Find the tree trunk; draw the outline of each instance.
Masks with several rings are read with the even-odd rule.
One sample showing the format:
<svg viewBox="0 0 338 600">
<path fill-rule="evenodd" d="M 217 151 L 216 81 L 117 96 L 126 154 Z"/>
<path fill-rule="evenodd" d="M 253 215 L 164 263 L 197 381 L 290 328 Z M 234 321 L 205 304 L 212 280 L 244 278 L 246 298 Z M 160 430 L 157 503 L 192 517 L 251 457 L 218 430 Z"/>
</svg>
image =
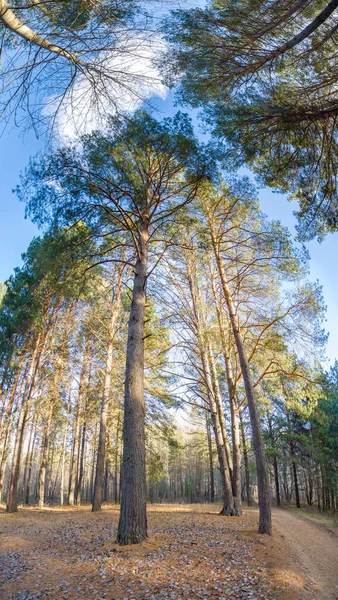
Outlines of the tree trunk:
<svg viewBox="0 0 338 600">
<path fill-rule="evenodd" d="M 33 461 L 35 448 L 35 444 L 37 435 L 37 429 L 35 428 L 31 452 L 29 458 L 28 468 L 27 481 L 25 492 L 25 496 L 24 501 L 27 506 L 29 504 L 30 496 L 31 482 L 33 466 Z"/>
<path fill-rule="evenodd" d="M 53 397 L 50 402 L 48 412 L 46 425 L 44 434 L 42 442 L 41 455 L 41 462 L 39 472 L 39 503 L 38 501 L 39 508 L 43 508 L 44 504 L 45 487 L 46 479 L 47 458 L 48 450 L 52 419 L 53 412 L 55 401 L 55 397 Z"/>
<path fill-rule="evenodd" d="M 67 442 L 69 417 L 71 409 L 71 402 L 69 397 L 68 409 L 64 432 L 62 451 L 61 468 L 60 494 L 60 505 L 63 506 L 64 502 L 64 496 L 65 474 L 65 470 L 66 452 Z"/>
<path fill-rule="evenodd" d="M 278 465 L 277 458 L 276 454 L 275 441 L 273 433 L 272 422 L 270 413 L 268 410 L 268 416 L 267 414 L 269 430 L 271 444 L 274 451 L 273 460 L 274 475 L 275 485 L 276 498 L 277 506 L 280 506 L 281 502 L 280 501 L 279 478 L 278 473 Z"/>
<path fill-rule="evenodd" d="M 100 426 L 98 449 L 94 490 L 94 496 L 92 506 L 92 512 L 101 511 L 104 470 L 106 449 L 107 423 L 110 401 L 110 390 L 113 361 L 113 344 L 116 326 L 116 322 L 120 307 L 120 302 L 122 286 L 122 278 L 124 266 L 120 270 L 118 277 L 116 295 L 113 299 L 110 309 L 111 313 L 108 332 L 108 340 L 104 381 L 104 389 L 101 407 Z"/>
<path fill-rule="evenodd" d="M 208 341 L 207 348 L 208 356 L 208 360 L 210 367 L 211 378 L 214 391 L 214 396 L 218 413 L 220 425 L 224 442 L 224 447 L 228 464 L 230 477 L 232 479 L 233 466 L 230 445 L 225 422 L 224 412 L 222 404 L 218 380 L 215 362 L 211 346 L 211 345 Z"/>
<path fill-rule="evenodd" d="M 215 285 L 214 276 L 210 267 L 210 275 L 217 317 L 221 338 L 224 362 L 226 371 L 226 375 L 229 397 L 231 420 L 231 429 L 232 437 L 233 455 L 231 475 L 234 499 L 234 503 L 236 514 L 240 516 L 242 514 L 241 481 L 241 462 L 240 435 L 238 413 L 236 398 L 236 387 L 233 375 L 230 357 L 230 351 L 227 345 L 223 320 L 220 305 L 217 296 Z"/>
<path fill-rule="evenodd" d="M 103 501 L 106 502 L 108 502 L 109 498 L 109 481 L 110 465 L 110 461 L 108 458 L 105 463 L 105 467 L 104 486 Z"/>
<path fill-rule="evenodd" d="M 211 414 L 212 427 L 214 432 L 222 482 L 223 502 L 223 507 L 220 514 L 231 516 L 235 514 L 234 502 L 232 488 L 228 458 L 230 451 L 226 452 L 226 442 L 227 438 L 223 416 L 223 430 L 222 427 L 222 418 L 223 414 L 218 385 L 217 376 L 210 345 L 207 338 L 207 331 L 203 306 L 199 293 L 198 286 L 194 276 L 193 269 L 188 259 L 186 259 L 187 272 L 189 285 L 192 301 L 198 341 L 199 352 L 204 374 L 204 381 L 206 389 L 206 393 Z"/>
<path fill-rule="evenodd" d="M 145 442 L 144 366 L 144 335 L 146 290 L 149 234 L 147 221 L 143 220 L 140 235 L 138 259 L 135 266 L 134 287 L 128 329 L 128 336 L 126 366 L 123 441 L 124 445 L 123 452 L 121 508 L 117 539 L 119 544 L 133 544 L 138 543 L 147 538 L 146 493 Z"/>
<path fill-rule="evenodd" d="M 220 514 L 230 516 L 235 514 L 234 502 L 233 498 L 231 481 L 224 444 L 224 439 L 219 419 L 219 414 L 216 402 L 214 398 L 214 393 L 208 360 L 208 356 L 202 350 L 202 362 L 205 379 L 213 429 L 215 437 L 217 451 L 221 476 L 222 481 L 223 501 L 223 506 Z"/>
<path fill-rule="evenodd" d="M 116 429 L 116 443 L 115 454 L 114 477 L 114 503 L 118 505 L 119 499 L 119 492 L 118 494 L 119 486 L 118 482 L 119 474 L 119 453 L 120 431 L 120 407 L 118 410 Z"/>
<path fill-rule="evenodd" d="M 249 366 L 239 326 L 235 308 L 225 274 L 223 265 L 219 251 L 213 226 L 209 219 L 210 232 L 212 237 L 212 241 L 225 300 L 228 310 L 238 353 L 248 404 L 252 433 L 253 444 L 256 462 L 258 486 L 259 506 L 259 533 L 271 535 L 272 531 L 271 506 L 271 498 L 268 471 L 260 422 L 254 390 Z"/>
<path fill-rule="evenodd" d="M 36 433 L 36 429 L 38 420 L 38 415 L 37 415 L 34 422 L 32 423 L 30 431 L 27 452 L 25 462 L 24 475 L 23 479 L 22 492 L 22 504 L 29 504 L 29 494 L 27 502 L 27 483 L 29 475 L 31 471 L 32 463 L 32 457 L 35 444 Z"/>
<path fill-rule="evenodd" d="M 277 506 L 280 506 L 281 504 L 280 497 L 279 482 L 278 465 L 277 458 L 275 455 L 273 458 L 273 462 L 274 474 L 275 484 L 276 498 Z"/>
<path fill-rule="evenodd" d="M 81 499 L 82 485 L 84 473 L 85 459 L 86 432 L 87 422 L 85 421 L 82 428 L 81 447 L 79 463 L 79 471 L 76 485 L 75 498 L 76 505 L 81 505 Z"/>
<path fill-rule="evenodd" d="M 19 386 L 18 383 L 20 374 L 18 373 L 15 381 L 12 387 L 6 414 L 2 424 L 2 427 L 0 439 L 0 443 L 2 447 L 2 451 L 0 463 L 0 502 L 2 493 L 4 480 L 5 468 L 10 446 L 11 433 L 13 428 L 13 418 L 12 409 L 14 404 L 14 400 L 16 396 L 20 399 L 22 388 L 26 380 L 28 364 L 25 370 Z"/>
<path fill-rule="evenodd" d="M 85 379 L 87 370 L 87 366 L 89 345 L 89 334 L 86 339 L 79 385 L 77 403 L 75 421 L 74 426 L 73 445 L 70 468 L 69 479 L 69 484 L 68 505 L 74 506 L 75 502 L 75 497 L 76 479 L 80 437 L 81 418 L 81 414 L 85 389 Z"/>
<path fill-rule="evenodd" d="M 252 500 L 250 484 L 250 480 L 249 463 L 246 442 L 245 430 L 241 411 L 239 413 L 240 425 L 242 439 L 243 455 L 244 460 L 245 480 L 246 489 L 247 505 L 252 507 Z"/>
<path fill-rule="evenodd" d="M 18 511 L 18 490 L 21 462 L 21 457 L 23 448 L 25 429 L 36 379 L 37 374 L 41 363 L 43 351 L 45 347 L 47 336 L 45 339 L 40 350 L 41 337 L 41 333 L 37 337 L 26 381 L 24 393 L 18 421 L 14 447 L 10 483 L 6 508 L 6 512 L 12 513 Z"/>
<path fill-rule="evenodd" d="M 296 506 L 297 508 L 301 508 L 299 492 L 298 479 L 297 473 L 297 469 L 295 461 L 293 460 L 292 464 L 293 474 L 294 484 L 295 490 Z"/>
<path fill-rule="evenodd" d="M 214 503 L 215 497 L 215 493 L 214 470 L 213 456 L 212 447 L 212 442 L 211 438 L 210 425 L 208 415 L 206 415 L 206 422 L 207 438 L 208 446 L 209 462 L 210 484 L 210 501 Z"/>
</svg>

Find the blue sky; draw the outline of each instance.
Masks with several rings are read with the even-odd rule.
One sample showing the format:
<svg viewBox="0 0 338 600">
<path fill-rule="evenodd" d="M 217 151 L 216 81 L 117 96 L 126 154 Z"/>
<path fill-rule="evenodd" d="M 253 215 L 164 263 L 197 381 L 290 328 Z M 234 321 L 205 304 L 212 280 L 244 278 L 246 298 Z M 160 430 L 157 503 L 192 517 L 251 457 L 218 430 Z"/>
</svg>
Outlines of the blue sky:
<svg viewBox="0 0 338 600">
<path fill-rule="evenodd" d="M 39 234 L 37 227 L 28 219 L 24 218 L 25 207 L 12 192 L 13 188 L 19 183 L 20 173 L 28 164 L 29 157 L 44 149 L 44 141 L 36 139 L 33 132 L 29 132 L 23 138 L 18 129 L 12 128 L 6 132 L 0 139 L 0 162 L 1 166 L 0 195 L 0 281 L 5 281 L 21 262 L 21 256 L 34 236 Z M 327 317 L 326 328 L 330 333 L 327 349 L 327 354 L 331 363 L 338 355 L 338 318 L 337 309 L 338 287 L 338 279 L 336 275 L 336 265 L 338 258 L 338 233 L 329 235 L 320 245 L 316 240 L 306 244 L 311 256 L 310 267 L 310 280 L 318 280 L 323 287 L 324 298 L 327 308 Z M 279 219 L 282 223 L 290 228 L 293 233 L 296 220 L 293 213 L 296 207 L 295 203 L 287 201 L 285 197 L 279 194 L 274 194 L 270 189 L 263 189 L 260 194 L 263 211 L 271 218 Z M 157 100 L 156 105 L 159 110 L 158 118 L 171 114 L 178 109 L 173 107 L 171 96 L 165 101 Z"/>
</svg>

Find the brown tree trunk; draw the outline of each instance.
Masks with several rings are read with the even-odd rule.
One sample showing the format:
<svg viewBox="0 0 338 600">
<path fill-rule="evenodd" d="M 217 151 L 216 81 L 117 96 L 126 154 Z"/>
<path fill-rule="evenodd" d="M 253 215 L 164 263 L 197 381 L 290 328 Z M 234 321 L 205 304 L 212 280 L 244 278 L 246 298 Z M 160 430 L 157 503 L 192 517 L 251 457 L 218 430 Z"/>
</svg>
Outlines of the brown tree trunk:
<svg viewBox="0 0 338 600">
<path fill-rule="evenodd" d="M 114 472 L 114 500 L 115 504 L 118 504 L 119 500 L 119 491 L 118 493 L 119 487 L 118 479 L 119 471 L 119 451 L 120 423 L 120 411 L 119 409 L 117 418 L 116 435 L 115 461 Z"/>
<path fill-rule="evenodd" d="M 212 447 L 212 443 L 211 436 L 209 418 L 207 414 L 206 417 L 206 424 L 207 436 L 208 448 L 209 462 L 210 484 L 210 501 L 214 503 L 215 497 L 215 493 L 214 470 L 214 465 Z"/>
<path fill-rule="evenodd" d="M 95 477 L 94 494 L 92 506 L 92 511 L 95 512 L 101 510 L 104 469 L 106 449 L 107 423 L 110 401 L 110 390 L 113 361 L 113 344 L 117 319 L 120 308 L 120 303 L 122 284 L 123 267 L 119 271 L 116 294 L 113 300 L 110 308 L 111 314 L 108 332 L 108 340 L 104 381 L 104 389 L 101 407 L 99 439 L 97 455 L 96 473 Z"/>
<path fill-rule="evenodd" d="M 226 338 L 220 304 L 217 297 L 214 276 L 210 268 L 210 275 L 216 311 L 221 338 L 224 362 L 226 371 L 226 375 L 229 397 L 231 420 L 232 445 L 233 449 L 233 455 L 231 477 L 233 490 L 235 511 L 239 517 L 242 513 L 241 485 L 241 461 L 240 436 L 238 412 L 236 398 L 236 386 L 233 376 L 230 358 L 230 352 L 226 342 Z"/>
<path fill-rule="evenodd" d="M 25 462 L 23 482 L 22 489 L 22 504 L 29 504 L 29 495 L 27 502 L 27 483 L 32 464 L 32 457 L 35 443 L 36 433 L 36 428 L 38 419 L 38 415 L 37 415 L 34 422 L 32 423 L 30 431 L 27 452 Z"/>
<path fill-rule="evenodd" d="M 250 482 L 249 462 L 247 449 L 246 442 L 245 430 L 242 415 L 239 411 L 240 427 L 242 439 L 243 455 L 244 462 L 245 478 L 246 491 L 247 503 L 248 506 L 252 506 L 252 500 Z"/>
<path fill-rule="evenodd" d="M 10 513 L 18 511 L 18 489 L 21 464 L 21 458 L 23 447 L 25 430 L 27 419 L 29 413 L 31 401 L 35 385 L 36 377 L 41 363 L 43 351 L 45 347 L 47 336 L 41 346 L 41 333 L 37 337 L 26 381 L 24 393 L 18 421 L 14 447 L 10 483 L 6 508 L 6 511 Z"/>
<path fill-rule="evenodd" d="M 275 486 L 276 498 L 277 506 L 280 506 L 281 502 L 280 501 L 279 478 L 278 471 L 278 466 L 277 457 L 275 453 L 275 442 L 273 434 L 272 422 L 270 413 L 268 413 L 268 421 L 270 438 L 272 446 L 274 451 L 273 460 L 274 476 L 275 482 Z"/>
<path fill-rule="evenodd" d="M 224 295 L 237 348 L 248 405 L 252 431 L 252 435 L 256 464 L 258 485 L 259 507 L 259 533 L 271 535 L 272 531 L 271 506 L 271 499 L 268 470 L 267 465 L 259 415 L 248 361 L 241 334 L 235 308 L 227 281 L 217 242 L 215 232 L 211 220 L 209 220 L 209 224 L 213 247 Z"/>
<path fill-rule="evenodd" d="M 11 432 L 13 427 L 13 416 L 12 411 L 15 397 L 20 398 L 22 388 L 26 380 L 27 374 L 25 369 L 19 385 L 18 385 L 20 373 L 18 372 L 10 393 L 9 402 L 4 420 L 3 419 L 0 441 L 2 449 L 0 464 L 0 502 L 3 489 L 4 478 L 6 462 L 8 457 L 11 436 Z"/>
<path fill-rule="evenodd" d="M 60 505 L 62 506 L 64 503 L 64 497 L 65 475 L 66 450 L 67 445 L 68 429 L 69 417 L 71 409 L 71 402 L 69 397 L 68 409 L 64 432 L 62 451 L 61 468 L 60 492 Z"/>
<path fill-rule="evenodd" d="M 215 437 L 217 451 L 221 476 L 222 481 L 223 501 L 223 506 L 220 514 L 228 516 L 231 516 L 235 514 L 234 502 L 233 498 L 231 481 L 224 444 L 224 440 L 219 419 L 219 414 L 213 393 L 212 379 L 206 353 L 202 353 L 202 362 L 205 379 L 213 429 Z"/>
<path fill-rule="evenodd" d="M 79 463 L 79 469 L 75 493 L 75 502 L 78 507 L 81 503 L 81 498 L 83 478 L 84 474 L 85 460 L 85 455 L 86 433 L 87 423 L 86 420 L 83 424 L 82 428 L 81 447 Z"/>
<path fill-rule="evenodd" d="M 46 424 L 42 442 L 41 453 L 41 462 L 39 472 L 39 503 L 38 501 L 39 508 L 43 508 L 44 504 L 45 487 L 46 479 L 46 471 L 48 460 L 47 461 L 48 453 L 49 439 L 50 435 L 52 420 L 53 411 L 55 402 L 55 396 L 51 400 L 49 405 Z"/>
<path fill-rule="evenodd" d="M 190 291 L 192 300 L 196 330 L 198 341 L 199 352 L 204 374 L 204 380 L 211 416 L 211 420 L 215 438 L 220 470 L 222 483 L 223 501 L 223 507 L 220 514 L 230 516 L 235 515 L 234 503 L 228 458 L 230 454 L 230 449 L 226 453 L 226 442 L 227 438 L 218 385 L 217 376 L 210 345 L 207 340 L 207 335 L 205 317 L 202 303 L 191 263 L 186 259 L 187 272 Z"/>
<path fill-rule="evenodd" d="M 85 390 L 85 379 L 87 371 L 87 367 L 89 346 L 89 336 L 88 334 L 85 344 L 82 366 L 79 385 L 75 421 L 74 425 L 73 444 L 69 477 L 69 484 L 68 505 L 74 506 L 75 502 L 75 497 L 76 479 L 80 437 L 81 415 Z"/>
<path fill-rule="evenodd" d="M 297 469 L 296 464 L 294 460 L 292 460 L 292 465 L 294 484 L 295 490 L 296 506 L 297 508 L 301 508 L 299 491 L 298 480 Z"/>
<path fill-rule="evenodd" d="M 232 459 L 230 445 L 227 431 L 225 421 L 224 414 L 217 375 L 215 362 L 211 346 L 211 345 L 208 341 L 207 348 L 208 356 L 208 360 L 210 368 L 211 378 L 214 391 L 214 396 L 218 413 L 219 420 L 223 438 L 224 442 L 224 447 L 228 464 L 230 477 L 232 479 L 233 464 Z"/>
<path fill-rule="evenodd" d="M 104 502 L 107 502 L 109 499 L 109 483 L 110 465 L 110 461 L 108 458 L 105 463 L 105 468 L 104 487 L 104 491 L 103 498 Z"/>
<path fill-rule="evenodd" d="M 32 448 L 30 453 L 28 465 L 27 483 L 26 485 L 24 501 L 27 506 L 29 504 L 30 496 L 31 481 L 33 465 L 33 461 L 35 448 L 35 444 L 37 435 L 37 429 L 35 428 L 33 440 L 32 444 Z"/>
<path fill-rule="evenodd" d="M 122 482 L 121 508 L 117 539 L 119 544 L 133 544 L 138 543 L 147 538 L 146 493 L 145 442 L 145 415 L 144 392 L 144 339 L 145 309 L 149 235 L 148 230 L 148 221 L 143 219 L 140 235 L 138 258 L 135 265 L 134 287 L 128 329 L 125 388 L 125 403 L 123 437 L 124 446 L 123 451 Z"/>
</svg>

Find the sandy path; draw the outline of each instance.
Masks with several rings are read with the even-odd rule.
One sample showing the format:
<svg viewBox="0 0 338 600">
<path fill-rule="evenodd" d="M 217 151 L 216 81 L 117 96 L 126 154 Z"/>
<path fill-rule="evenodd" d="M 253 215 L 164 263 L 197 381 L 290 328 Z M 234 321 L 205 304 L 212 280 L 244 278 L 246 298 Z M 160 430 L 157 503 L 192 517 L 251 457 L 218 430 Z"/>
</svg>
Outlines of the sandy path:
<svg viewBox="0 0 338 600">
<path fill-rule="evenodd" d="M 338 535 L 307 519 L 293 514 L 284 509 L 273 509 L 273 521 L 275 529 L 282 536 L 289 547 L 295 564 L 300 570 L 308 583 L 306 587 L 308 591 L 306 597 L 318 600 L 338 600 Z"/>
</svg>

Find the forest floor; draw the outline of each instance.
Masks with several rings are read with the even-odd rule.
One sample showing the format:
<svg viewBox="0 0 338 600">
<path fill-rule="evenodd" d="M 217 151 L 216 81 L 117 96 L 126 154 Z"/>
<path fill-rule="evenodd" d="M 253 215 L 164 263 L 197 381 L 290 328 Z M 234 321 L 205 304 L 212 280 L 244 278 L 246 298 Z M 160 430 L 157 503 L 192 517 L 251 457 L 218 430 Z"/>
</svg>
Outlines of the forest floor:
<svg viewBox="0 0 338 600">
<path fill-rule="evenodd" d="M 91 513 L 90 507 L 70 508 L 22 509 L 18 513 L 9 515 L 0 509 L 0 600 L 202 600 L 329 600 L 338 598 L 338 536 L 321 526 L 285 510 L 274 510 L 274 533 L 272 537 L 257 535 L 258 509 L 245 509 L 242 518 L 219 517 L 217 505 L 151 505 L 148 509 L 149 539 L 140 545 L 119 547 L 114 542 L 118 519 L 118 507 L 106 506 L 101 513 Z"/>
</svg>

